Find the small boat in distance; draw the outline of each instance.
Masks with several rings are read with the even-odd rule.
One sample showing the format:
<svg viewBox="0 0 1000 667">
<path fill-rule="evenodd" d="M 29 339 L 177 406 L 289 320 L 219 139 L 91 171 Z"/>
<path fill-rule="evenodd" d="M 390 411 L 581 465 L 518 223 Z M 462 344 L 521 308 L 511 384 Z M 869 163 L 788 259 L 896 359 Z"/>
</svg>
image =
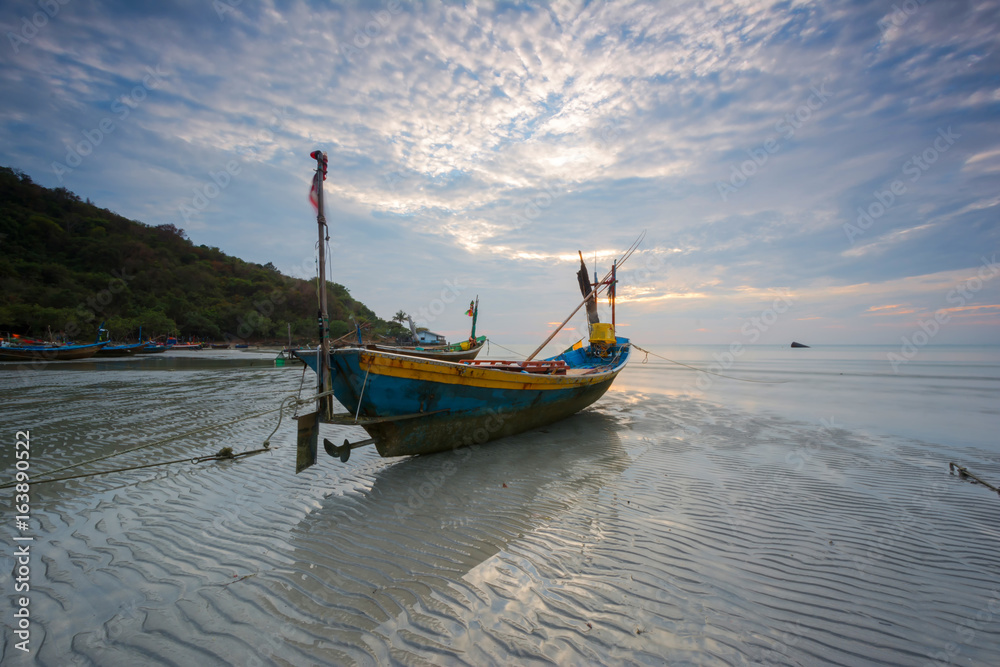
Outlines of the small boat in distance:
<svg viewBox="0 0 1000 667">
<path fill-rule="evenodd" d="M 470 336 L 468 340 L 452 344 L 398 345 L 374 344 L 367 347 L 380 351 L 443 361 L 459 361 L 475 359 L 485 344 L 486 336 L 476 336 L 476 325 L 478 314 L 478 296 L 475 301 L 470 303 L 469 310 L 465 312 L 473 317 Z M 407 315 L 413 341 L 419 340 L 419 335 L 412 319 Z M 442 335 L 440 339 L 445 340 Z"/>
<path fill-rule="evenodd" d="M 481 336 L 475 339 L 475 343 L 464 341 L 460 343 L 443 346 L 393 346 L 378 344 L 366 346 L 370 349 L 386 352 L 442 361 L 461 361 L 475 359 L 486 343 L 486 336 Z"/>
<path fill-rule="evenodd" d="M 109 330 L 104 328 L 103 321 L 98 330 L 97 338 L 95 342 L 104 342 L 107 344 L 96 352 L 96 356 L 103 357 L 119 357 L 130 356 L 137 353 L 144 345 L 143 343 L 127 344 L 112 344 Z M 141 337 L 141 328 L 140 330 L 140 339 Z"/>
<path fill-rule="evenodd" d="M 44 346 L 25 346 L 4 344 L 0 345 L 0 361 L 57 361 L 81 359 L 92 357 L 102 348 L 107 345 L 106 341 L 97 343 L 78 345 Z"/>
<path fill-rule="evenodd" d="M 202 343 L 198 342 L 181 343 L 174 337 L 169 337 L 166 342 L 167 347 L 172 350 L 201 350 L 204 346 Z"/>
</svg>

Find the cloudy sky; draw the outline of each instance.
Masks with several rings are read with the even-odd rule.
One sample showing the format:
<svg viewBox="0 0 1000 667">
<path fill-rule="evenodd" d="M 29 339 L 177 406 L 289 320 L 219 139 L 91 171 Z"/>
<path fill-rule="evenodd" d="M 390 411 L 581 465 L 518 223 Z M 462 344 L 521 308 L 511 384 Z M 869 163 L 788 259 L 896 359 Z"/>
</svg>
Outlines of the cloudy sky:
<svg viewBox="0 0 1000 667">
<path fill-rule="evenodd" d="M 333 278 L 386 319 L 402 308 L 431 329 L 462 338 L 469 299 L 480 296 L 481 331 L 501 343 L 532 343 L 571 312 L 580 299 L 574 276 L 578 249 L 601 273 L 645 230 L 644 242 L 622 270 L 618 314 L 622 333 L 641 343 L 898 343 L 926 330 L 932 343 L 1000 343 L 1000 219 L 1000 1 L 895 0 L 450 3 L 379 1 L 341 4 L 271 0 L 174 1 L 7 0 L 0 11 L 0 162 L 50 187 L 61 186 L 134 220 L 182 227 L 193 241 L 304 278 L 314 274 L 315 217 L 308 198 L 314 148 L 329 152 L 330 171 L 326 187 Z"/>
</svg>

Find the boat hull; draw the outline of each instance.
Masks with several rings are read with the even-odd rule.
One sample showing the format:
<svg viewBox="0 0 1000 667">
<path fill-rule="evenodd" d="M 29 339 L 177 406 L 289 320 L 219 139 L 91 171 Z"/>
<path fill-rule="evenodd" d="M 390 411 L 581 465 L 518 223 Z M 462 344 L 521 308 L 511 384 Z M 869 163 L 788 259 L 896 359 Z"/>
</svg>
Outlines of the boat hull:
<svg viewBox="0 0 1000 667">
<path fill-rule="evenodd" d="M 380 455 L 386 457 L 434 453 L 483 443 L 539 427 L 565 418 L 591 405 L 605 393 L 627 362 L 628 342 L 622 339 L 618 354 L 604 363 L 599 360 L 590 367 L 575 368 L 567 375 L 525 373 L 430 360 L 358 348 L 334 350 L 330 355 L 334 396 L 371 436 Z M 296 354 L 315 370 L 316 352 L 301 351 Z"/>
<path fill-rule="evenodd" d="M 137 344 L 111 346 L 107 346 L 97 351 L 97 357 L 117 357 L 130 356 L 139 353 L 143 346 L 142 342 Z"/>
<path fill-rule="evenodd" d="M 481 401 L 482 405 L 463 414 L 456 414 L 451 411 L 406 420 L 369 424 L 363 427 L 375 441 L 376 448 L 381 456 L 386 457 L 436 453 L 484 443 L 544 426 L 569 417 L 597 401 L 611 385 L 614 377 L 600 383 L 561 390 L 555 394 L 536 390 L 530 394 L 518 396 L 524 401 L 506 402 L 502 393 L 493 393 Z"/>
<path fill-rule="evenodd" d="M 94 355 L 108 343 L 102 342 L 97 344 L 79 345 L 72 345 L 57 347 L 0 347 L 0 361 L 57 361 L 81 359 L 88 358 Z"/>
</svg>

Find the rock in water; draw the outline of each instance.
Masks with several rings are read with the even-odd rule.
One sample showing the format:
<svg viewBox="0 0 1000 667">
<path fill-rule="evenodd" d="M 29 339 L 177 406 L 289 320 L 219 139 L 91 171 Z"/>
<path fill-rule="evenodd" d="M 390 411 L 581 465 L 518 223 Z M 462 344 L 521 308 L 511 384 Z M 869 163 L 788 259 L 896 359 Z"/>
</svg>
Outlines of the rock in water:
<svg viewBox="0 0 1000 667">
<path fill-rule="evenodd" d="M 792 341 L 791 346 L 793 348 L 808 348 L 811 346 L 806 345 L 796 342 Z"/>
</svg>

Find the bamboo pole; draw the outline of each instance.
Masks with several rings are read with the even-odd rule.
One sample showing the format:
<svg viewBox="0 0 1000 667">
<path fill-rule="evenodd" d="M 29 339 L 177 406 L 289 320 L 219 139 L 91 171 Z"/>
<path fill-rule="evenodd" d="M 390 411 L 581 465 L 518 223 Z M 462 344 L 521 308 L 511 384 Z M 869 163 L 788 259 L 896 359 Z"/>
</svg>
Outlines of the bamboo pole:
<svg viewBox="0 0 1000 667">
<path fill-rule="evenodd" d="M 328 311 L 326 281 L 325 230 L 327 226 L 324 209 L 323 182 L 325 176 L 327 153 L 316 150 L 311 155 L 315 158 L 317 163 L 315 180 L 317 195 L 318 246 L 319 302 L 318 324 L 320 341 L 318 366 L 318 392 L 326 396 L 317 400 L 321 421 L 332 417 L 332 397 L 328 394 L 332 389 L 332 380 L 330 372 L 330 349 Z"/>
<path fill-rule="evenodd" d="M 569 321 L 587 302 L 592 296 L 596 298 L 600 283 L 599 283 L 572 312 L 552 333 L 538 348 L 527 357 L 525 361 L 531 361 L 561 330 Z"/>
</svg>

